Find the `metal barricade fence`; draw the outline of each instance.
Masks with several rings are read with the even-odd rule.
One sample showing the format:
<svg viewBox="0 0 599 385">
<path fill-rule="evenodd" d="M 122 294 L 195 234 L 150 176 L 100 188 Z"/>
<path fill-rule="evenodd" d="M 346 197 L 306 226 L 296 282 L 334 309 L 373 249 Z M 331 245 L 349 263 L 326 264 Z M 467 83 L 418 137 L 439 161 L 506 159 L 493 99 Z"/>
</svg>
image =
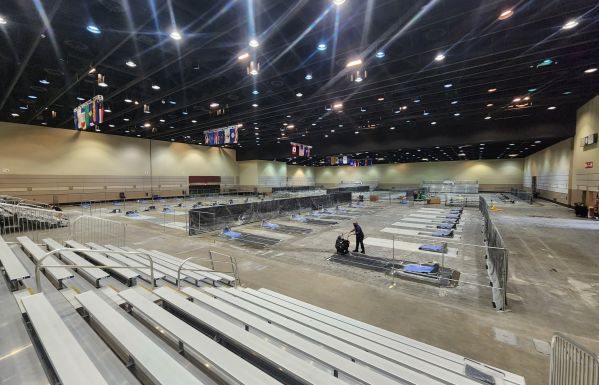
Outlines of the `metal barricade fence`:
<svg viewBox="0 0 599 385">
<path fill-rule="evenodd" d="M 559 332 L 553 336 L 551 343 L 549 385 L 599 385 L 599 355 L 592 352 Z"/>
<path fill-rule="evenodd" d="M 50 232 L 55 233 L 59 232 L 65 229 L 69 227 L 70 223 L 70 219 L 68 215 L 62 212 L 39 207 L 33 207 L 29 205 L 0 203 L 0 235 L 9 235 L 26 234 L 35 240 L 40 239 L 44 235 Z"/>
<path fill-rule="evenodd" d="M 483 231 L 487 248 L 487 271 L 492 284 L 495 288 L 493 292 L 494 302 L 495 307 L 500 310 L 505 310 L 507 307 L 507 292 L 508 270 L 508 264 L 509 254 L 501 235 L 492 221 L 488 210 L 488 206 L 485 198 L 481 196 L 479 199 L 479 209 L 482 213 L 484 225 Z"/>
<path fill-rule="evenodd" d="M 102 218 L 84 215 L 78 217 L 71 221 L 70 226 L 70 238 L 81 243 L 93 242 L 100 244 L 112 244 L 116 246 L 125 246 L 126 242 L 126 224 Z"/>
<path fill-rule="evenodd" d="M 513 188 L 513 186 L 510 190 L 510 193 L 519 199 L 524 201 L 532 205 L 534 201 L 534 196 L 532 192 L 528 192 L 520 190 L 517 188 Z"/>
</svg>

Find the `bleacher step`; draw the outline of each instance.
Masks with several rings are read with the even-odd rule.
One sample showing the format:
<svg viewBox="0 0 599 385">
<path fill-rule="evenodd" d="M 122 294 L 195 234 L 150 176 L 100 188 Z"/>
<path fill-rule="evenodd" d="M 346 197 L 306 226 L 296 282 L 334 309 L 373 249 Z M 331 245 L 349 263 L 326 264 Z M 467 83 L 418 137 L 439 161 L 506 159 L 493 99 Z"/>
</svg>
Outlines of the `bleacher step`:
<svg viewBox="0 0 599 385">
<path fill-rule="evenodd" d="M 25 297 L 29 296 L 33 294 L 33 290 L 30 288 L 27 288 L 20 290 L 12 292 L 12 293 L 15 298 L 20 310 L 22 314 L 26 314 L 26 311 L 22 304 L 21 299 Z"/>
</svg>

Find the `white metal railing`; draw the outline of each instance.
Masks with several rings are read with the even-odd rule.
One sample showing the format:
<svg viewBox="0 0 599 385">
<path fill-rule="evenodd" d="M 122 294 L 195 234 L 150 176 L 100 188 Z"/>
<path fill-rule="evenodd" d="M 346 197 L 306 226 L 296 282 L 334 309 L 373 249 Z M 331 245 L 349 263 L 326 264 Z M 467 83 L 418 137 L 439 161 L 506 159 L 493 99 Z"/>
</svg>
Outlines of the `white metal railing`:
<svg viewBox="0 0 599 385">
<path fill-rule="evenodd" d="M 235 279 L 234 283 L 234 287 L 237 287 L 240 282 L 239 274 L 237 266 L 237 262 L 234 257 L 210 250 L 209 251 L 209 258 L 195 257 L 191 257 L 187 258 L 180 263 L 177 270 L 177 286 L 180 290 L 181 274 L 181 270 L 191 271 L 206 272 L 206 269 L 194 268 L 187 268 L 183 269 L 183 266 L 188 262 L 192 260 L 199 261 L 211 261 L 211 272 L 220 273 L 232 273 Z M 232 267 L 232 271 L 225 271 L 215 270 L 213 254 L 221 255 L 227 257 L 230 261 L 215 261 L 218 263 L 222 263 L 230 265 Z"/>
<path fill-rule="evenodd" d="M 599 385 L 599 355 L 589 350 L 561 333 L 556 333 L 553 337 L 551 343 L 549 385 Z"/>
<path fill-rule="evenodd" d="M 71 221 L 70 226 L 70 238 L 81 243 L 86 243 L 91 242 L 103 244 L 112 244 L 118 246 L 124 246 L 126 243 L 126 225 L 125 223 L 97 217 L 82 215 Z"/>
<path fill-rule="evenodd" d="M 54 267 L 71 268 L 79 268 L 83 269 L 87 268 L 126 269 L 136 269 L 147 268 L 146 265 L 135 266 L 111 265 L 78 265 L 74 264 L 66 265 L 42 265 L 42 263 L 47 257 L 64 251 L 79 252 L 92 252 L 108 254 L 116 254 L 129 255 L 133 254 L 141 256 L 148 259 L 150 263 L 151 285 L 155 288 L 154 262 L 152 257 L 141 252 L 117 251 L 102 249 L 87 249 L 65 248 L 58 248 L 45 253 L 43 257 L 35 261 L 35 274 L 36 290 L 39 294 L 41 291 L 41 278 L 40 274 L 41 270 Z"/>
</svg>

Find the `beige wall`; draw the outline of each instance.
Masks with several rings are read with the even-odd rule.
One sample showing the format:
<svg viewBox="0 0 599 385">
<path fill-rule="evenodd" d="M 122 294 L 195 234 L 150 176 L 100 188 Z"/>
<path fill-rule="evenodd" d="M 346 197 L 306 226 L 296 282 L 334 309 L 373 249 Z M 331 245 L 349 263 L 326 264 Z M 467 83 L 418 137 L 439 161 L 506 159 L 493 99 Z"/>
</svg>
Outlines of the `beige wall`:
<svg viewBox="0 0 599 385">
<path fill-rule="evenodd" d="M 0 194 L 24 196 L 42 201 L 59 203 L 71 201 L 115 199 L 124 191 L 129 199 L 148 196 L 151 192 L 161 195 L 179 195 L 188 189 L 188 175 L 220 175 L 225 179 L 236 178 L 238 173 L 234 150 L 193 145 L 170 143 L 96 133 L 0 122 Z"/>
<path fill-rule="evenodd" d="M 588 204 L 594 204 L 594 197 L 599 190 L 599 145 L 595 144 L 584 147 L 580 146 L 581 140 L 586 136 L 599 132 L 599 96 L 596 96 L 577 110 L 577 118 L 576 133 L 574 139 L 574 146 L 572 166 L 572 185 L 573 193 L 577 196 L 573 197 L 573 202 L 582 200 L 582 191 L 588 191 L 586 200 Z M 585 162 L 594 162 L 593 168 L 585 168 Z"/>
<path fill-rule="evenodd" d="M 297 166 L 287 165 L 287 181 L 288 185 L 295 186 L 313 186 L 315 183 L 315 168 L 311 167 L 303 166 Z"/>
<path fill-rule="evenodd" d="M 377 183 L 383 187 L 410 187 L 417 186 L 424 180 L 478 180 L 482 190 L 491 191 L 505 191 L 512 187 L 521 187 L 523 174 L 523 159 L 510 159 L 508 160 L 485 160 L 409 163 L 377 165 L 366 167 L 335 166 L 327 167 L 320 167 L 315 169 L 316 185 L 332 185 L 344 182 L 361 181 L 365 183 Z"/>
<path fill-rule="evenodd" d="M 523 185 L 525 189 L 532 189 L 532 178 L 536 177 L 536 186 L 539 196 L 565 204 L 569 204 L 570 174 L 573 152 L 573 138 L 569 138 L 553 145 L 525 158 L 524 167 Z"/>
</svg>

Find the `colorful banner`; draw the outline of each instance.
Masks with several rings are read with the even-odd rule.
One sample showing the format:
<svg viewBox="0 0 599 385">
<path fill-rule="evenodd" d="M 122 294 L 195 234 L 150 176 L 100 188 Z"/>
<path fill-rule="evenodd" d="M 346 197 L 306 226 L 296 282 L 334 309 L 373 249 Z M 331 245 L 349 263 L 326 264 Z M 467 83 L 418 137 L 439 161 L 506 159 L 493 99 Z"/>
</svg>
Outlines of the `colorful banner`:
<svg viewBox="0 0 599 385">
<path fill-rule="evenodd" d="M 310 146 L 298 143 L 291 142 L 291 152 L 292 156 L 309 157 L 311 152 L 312 146 Z"/>
<path fill-rule="evenodd" d="M 204 145 L 216 146 L 220 145 L 238 143 L 238 126 L 228 126 L 226 127 L 204 131 Z"/>
<path fill-rule="evenodd" d="M 104 118 L 103 95 L 98 95 L 85 102 L 73 109 L 75 128 L 82 130 L 86 130 L 86 129 L 103 123 Z"/>
</svg>

